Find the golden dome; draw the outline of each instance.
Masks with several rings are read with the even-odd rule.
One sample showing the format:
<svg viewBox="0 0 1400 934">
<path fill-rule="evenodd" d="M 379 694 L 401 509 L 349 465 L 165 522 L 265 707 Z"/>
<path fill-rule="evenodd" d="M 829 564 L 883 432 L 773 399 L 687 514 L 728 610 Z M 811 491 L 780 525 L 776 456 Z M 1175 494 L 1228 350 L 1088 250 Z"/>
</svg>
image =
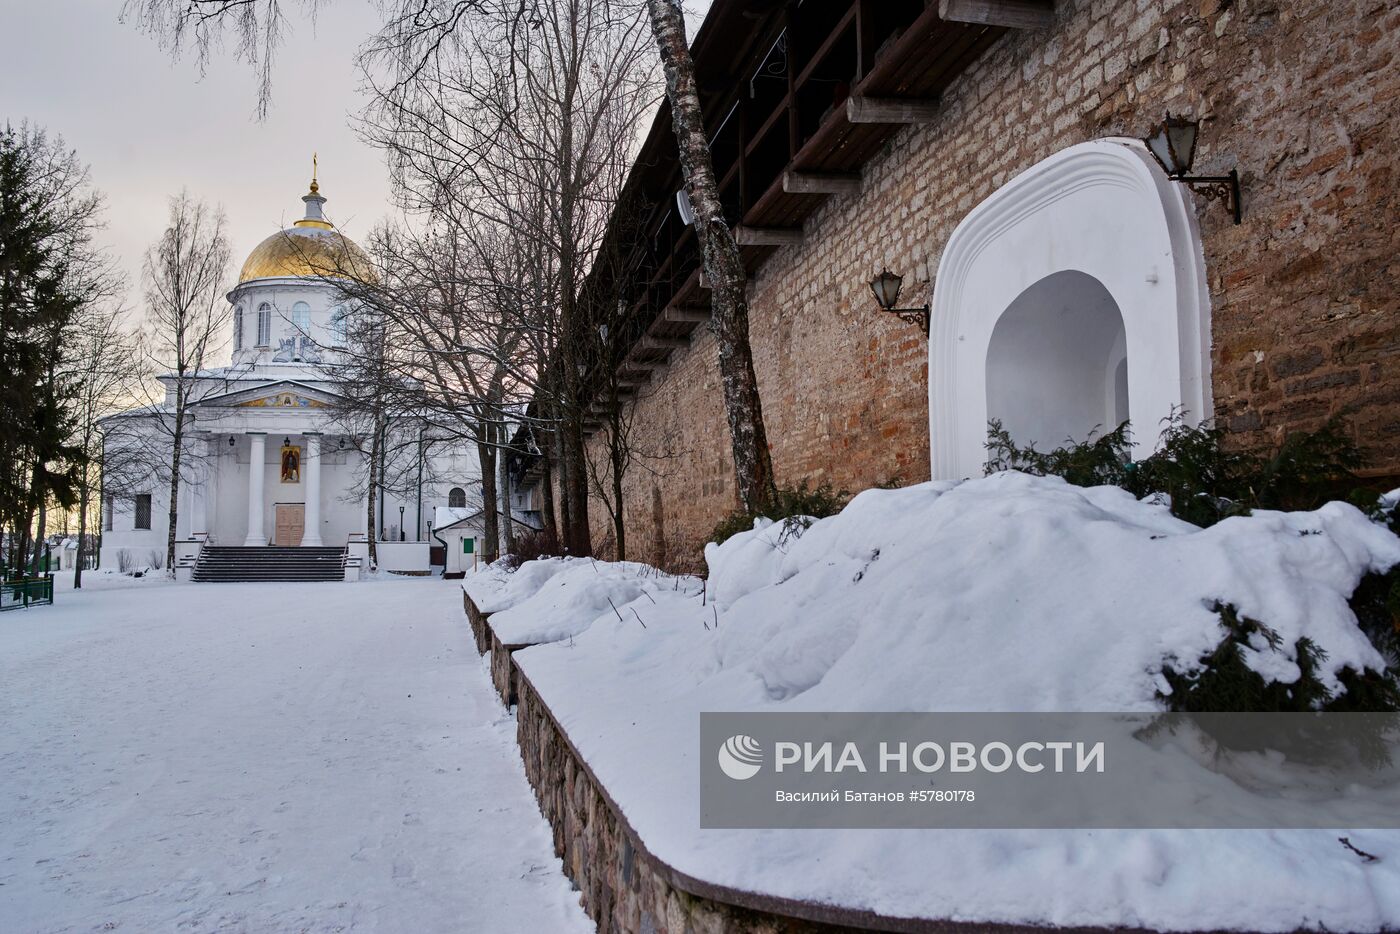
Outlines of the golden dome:
<svg viewBox="0 0 1400 934">
<path fill-rule="evenodd" d="M 251 252 L 242 267 L 239 277 L 240 284 L 254 279 L 278 277 L 324 277 L 353 278 L 373 282 L 373 272 L 368 259 L 360 248 L 350 240 L 334 230 L 328 223 L 320 222 L 314 227 L 299 220 L 298 225 L 275 233 L 264 240 Z"/>
<path fill-rule="evenodd" d="M 356 244 L 340 233 L 323 217 L 322 206 L 327 199 L 319 193 L 319 187 L 313 175 L 309 193 L 301 198 L 306 205 L 306 216 L 289 227 L 266 238 L 250 253 L 240 271 L 239 284 L 256 279 L 282 277 L 320 277 L 353 278 L 365 281 L 374 281 L 374 272 L 368 258 Z"/>
</svg>

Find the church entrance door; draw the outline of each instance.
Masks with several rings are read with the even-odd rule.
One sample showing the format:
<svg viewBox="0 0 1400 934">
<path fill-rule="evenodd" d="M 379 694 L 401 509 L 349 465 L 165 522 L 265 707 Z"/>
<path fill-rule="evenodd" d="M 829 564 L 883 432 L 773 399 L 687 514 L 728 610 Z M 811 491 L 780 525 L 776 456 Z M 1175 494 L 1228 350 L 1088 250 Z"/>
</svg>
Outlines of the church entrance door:
<svg viewBox="0 0 1400 934">
<path fill-rule="evenodd" d="M 304 504 L 276 504 L 276 521 L 275 542 L 276 546 L 292 547 L 299 546 L 303 537 L 304 527 Z"/>
</svg>

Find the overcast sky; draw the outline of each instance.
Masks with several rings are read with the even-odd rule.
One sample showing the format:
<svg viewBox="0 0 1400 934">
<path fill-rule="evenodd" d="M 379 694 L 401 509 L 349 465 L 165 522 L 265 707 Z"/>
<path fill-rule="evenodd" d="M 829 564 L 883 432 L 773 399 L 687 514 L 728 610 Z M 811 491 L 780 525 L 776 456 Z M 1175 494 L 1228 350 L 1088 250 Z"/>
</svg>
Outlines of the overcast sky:
<svg viewBox="0 0 1400 934">
<path fill-rule="evenodd" d="M 132 303 L 137 306 L 141 255 L 163 230 L 167 198 L 183 187 L 226 210 L 235 261 L 231 277 L 260 239 L 301 216 L 314 151 L 319 152 L 321 192 L 328 197 L 327 214 L 353 239 L 389 212 L 387 178 L 379 153 L 361 143 L 349 128 L 347 117 L 361 106 L 353 60 L 358 44 L 378 26 L 378 13 L 370 0 L 325 0 L 315 24 L 294 16 L 274 70 L 272 110 L 264 122 L 255 117 L 256 81 L 251 68 L 228 53 L 215 55 L 202 76 L 192 53 L 175 62 L 148 36 L 118 19 L 122 0 L 0 0 L 0 32 L 6 48 L 0 58 L 0 121 L 29 121 L 61 136 L 91 168 L 93 183 L 108 199 L 106 240 L 133 280 Z M 695 10 L 708 8 L 708 0 L 686 5 Z"/>
<path fill-rule="evenodd" d="M 63 137 L 91 169 L 93 182 L 108 198 L 106 238 L 135 282 L 144 249 L 160 235 L 166 215 L 166 199 L 182 187 L 226 209 L 236 268 L 263 237 L 302 215 L 313 151 L 320 152 L 320 178 L 328 215 L 354 237 L 387 213 L 388 181 L 378 153 L 360 143 L 348 127 L 347 114 L 359 108 L 352 57 L 359 42 L 375 28 L 378 16 L 368 0 L 334 0 L 314 24 L 296 20 L 276 63 L 273 107 L 265 122 L 255 119 L 256 81 L 250 68 L 229 55 L 215 57 L 202 77 L 192 54 L 173 62 L 152 38 L 117 20 L 121 0 L 0 0 L 0 34 L 6 37 L 0 61 L 0 121 L 29 121 Z"/>
</svg>

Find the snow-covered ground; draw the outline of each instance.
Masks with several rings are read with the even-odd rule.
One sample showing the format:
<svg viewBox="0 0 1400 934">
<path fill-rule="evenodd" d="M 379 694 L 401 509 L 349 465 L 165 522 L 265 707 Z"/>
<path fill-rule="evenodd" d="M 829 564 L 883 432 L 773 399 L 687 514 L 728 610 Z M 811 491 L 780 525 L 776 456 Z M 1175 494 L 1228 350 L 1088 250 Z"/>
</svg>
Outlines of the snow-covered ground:
<svg viewBox="0 0 1400 934">
<path fill-rule="evenodd" d="M 516 633 L 559 640 L 518 651 L 515 658 L 651 852 L 684 874 L 734 888 L 903 916 L 979 921 L 1201 929 L 1373 931 L 1400 928 L 1400 831 L 1008 831 L 702 830 L 697 826 L 699 717 L 702 711 L 1159 711 L 1163 664 L 1187 670 L 1223 636 L 1212 602 L 1227 602 L 1281 634 L 1282 651 L 1252 650 L 1247 662 L 1266 678 L 1291 684 L 1300 674 L 1289 653 L 1303 635 L 1327 652 L 1325 679 L 1341 665 L 1380 667 L 1384 662 L 1358 627 L 1346 601 L 1363 573 L 1400 563 L 1400 539 L 1340 502 L 1309 513 L 1259 513 L 1201 530 L 1117 488 L 1076 488 L 1056 479 L 1003 474 L 976 480 L 862 492 L 840 515 L 819 521 L 799 537 L 771 525 L 708 549 L 708 585 L 617 565 L 559 560 L 531 562 L 511 576 L 494 567 L 464 585 Z M 1367 863 L 1337 841 L 1343 834 L 1380 859 Z"/>
<path fill-rule="evenodd" d="M 510 715 L 499 705 L 466 631 L 458 588 L 440 581 L 390 580 L 359 584 L 168 584 L 91 576 L 81 592 L 61 586 L 57 606 L 0 614 L 0 932 L 221 930 L 242 931 L 564 932 L 592 930 L 552 850 L 551 836 L 523 776 Z"/>
</svg>

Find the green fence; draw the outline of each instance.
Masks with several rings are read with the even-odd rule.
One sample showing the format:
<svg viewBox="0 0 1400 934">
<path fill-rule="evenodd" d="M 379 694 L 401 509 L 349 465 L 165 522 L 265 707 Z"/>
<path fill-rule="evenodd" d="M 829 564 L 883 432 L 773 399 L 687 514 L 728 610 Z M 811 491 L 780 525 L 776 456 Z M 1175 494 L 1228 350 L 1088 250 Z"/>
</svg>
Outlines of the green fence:
<svg viewBox="0 0 1400 934">
<path fill-rule="evenodd" d="M 53 578 L 49 576 L 39 578 L 8 580 L 0 584 L 0 611 L 53 603 Z"/>
</svg>

